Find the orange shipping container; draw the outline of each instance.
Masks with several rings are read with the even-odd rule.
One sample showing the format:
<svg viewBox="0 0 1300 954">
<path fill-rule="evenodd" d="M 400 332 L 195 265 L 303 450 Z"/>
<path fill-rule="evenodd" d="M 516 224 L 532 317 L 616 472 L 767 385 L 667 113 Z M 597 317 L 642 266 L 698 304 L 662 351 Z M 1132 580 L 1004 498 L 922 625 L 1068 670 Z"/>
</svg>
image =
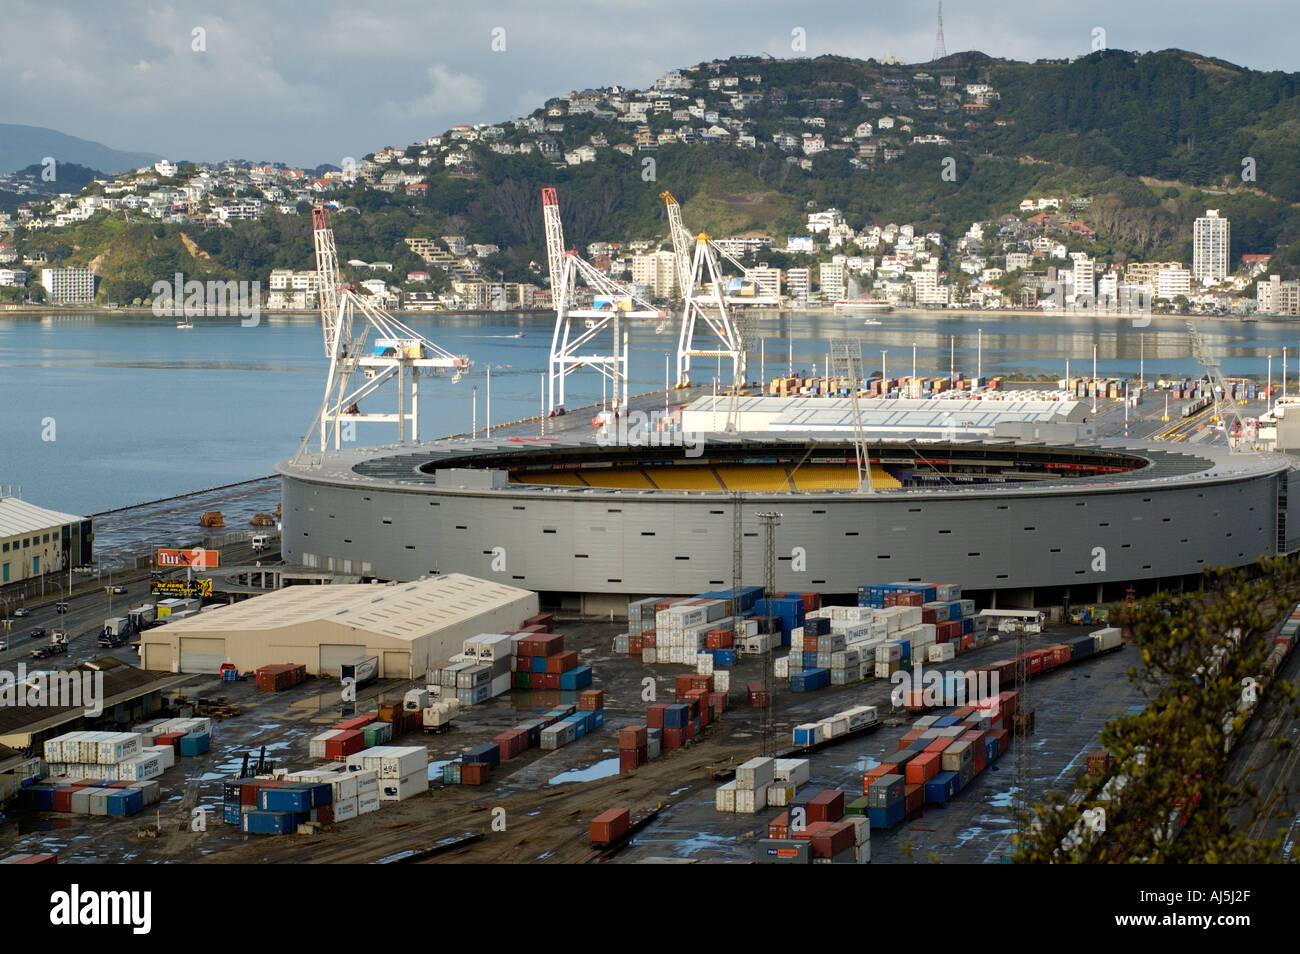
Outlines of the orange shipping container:
<svg viewBox="0 0 1300 954">
<path fill-rule="evenodd" d="M 941 752 L 927 750 L 910 761 L 905 768 L 905 782 L 909 784 L 922 785 L 938 774 L 941 761 Z"/>
</svg>

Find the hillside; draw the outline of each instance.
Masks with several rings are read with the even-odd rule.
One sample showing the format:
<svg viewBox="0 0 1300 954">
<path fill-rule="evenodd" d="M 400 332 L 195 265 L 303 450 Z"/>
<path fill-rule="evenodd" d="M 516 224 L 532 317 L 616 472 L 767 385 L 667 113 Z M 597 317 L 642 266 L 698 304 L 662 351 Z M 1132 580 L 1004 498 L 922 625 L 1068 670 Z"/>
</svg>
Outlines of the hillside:
<svg viewBox="0 0 1300 954">
<path fill-rule="evenodd" d="M 0 173 L 13 172 L 41 162 L 48 156 L 54 157 L 58 163 L 72 163 L 112 173 L 121 172 L 150 164 L 160 157 L 149 153 L 116 150 L 97 142 L 83 139 L 43 127 L 17 124 L 0 123 Z"/>
<path fill-rule="evenodd" d="M 405 157 L 433 156 L 421 195 L 360 184 L 328 192 L 328 198 L 360 212 L 336 216 L 339 247 L 345 258 L 415 263 L 401 239 L 454 233 L 502 247 L 490 266 L 509 280 L 538 280 L 528 263 L 545 260 L 538 191 L 544 186 L 558 186 L 568 243 L 580 248 L 593 241 L 666 240 L 661 191 L 669 189 L 682 201 L 687 228 L 723 236 L 757 230 L 778 239 L 805 233 L 805 212 L 835 206 L 855 228 L 897 221 L 955 240 L 975 222 L 1013 214 L 1026 196 L 1061 195 L 1083 199 L 1075 214 L 1097 237 L 1070 243 L 1108 261 L 1190 259 L 1192 220 L 1210 206 L 1231 219 L 1233 264 L 1245 253 L 1275 253 L 1274 268 L 1288 277 L 1300 269 L 1300 170 L 1293 158 L 1300 146 L 1300 75 L 1253 71 L 1180 50 L 1143 55 L 1110 50 L 1074 60 L 1021 63 L 964 52 L 935 63 L 897 67 L 833 56 L 801 60 L 735 58 L 685 70 L 668 109 L 647 113 L 642 128 L 658 147 L 631 149 L 639 124 L 622 121 L 610 104 L 630 91 L 590 90 L 543 104 L 529 117 L 492 127 L 494 138 L 406 146 Z M 215 230 L 155 223 L 108 226 L 109 214 L 20 242 L 70 245 L 76 262 L 104 256 L 106 285 L 116 297 L 138 295 L 145 279 L 181 268 L 216 277 L 264 278 L 271 267 L 308 267 L 312 260 L 309 218 L 268 212 L 262 219 Z M 519 149 L 548 138 L 564 153 L 597 142 L 593 160 L 572 164 Z M 672 132 L 708 124 L 731 123 L 722 141 L 666 141 Z M 810 131 L 824 138 L 825 150 L 805 157 L 797 144 Z M 212 259 L 196 262 L 177 236 L 182 230 Z M 762 93 L 762 100 L 736 107 L 736 90 Z M 449 143 L 466 165 L 443 165 Z M 671 115 L 689 107 L 699 109 L 704 120 Z"/>
</svg>

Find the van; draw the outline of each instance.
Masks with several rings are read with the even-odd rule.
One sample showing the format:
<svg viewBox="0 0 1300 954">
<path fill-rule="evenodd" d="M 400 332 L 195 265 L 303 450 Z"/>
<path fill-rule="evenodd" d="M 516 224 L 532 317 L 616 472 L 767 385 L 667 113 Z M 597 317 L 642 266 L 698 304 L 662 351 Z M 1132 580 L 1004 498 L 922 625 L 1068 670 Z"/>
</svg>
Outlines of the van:
<svg viewBox="0 0 1300 954">
<path fill-rule="evenodd" d="M 254 552 L 261 552 L 268 548 L 268 536 L 264 534 L 258 534 L 253 536 L 251 540 L 252 548 Z"/>
</svg>

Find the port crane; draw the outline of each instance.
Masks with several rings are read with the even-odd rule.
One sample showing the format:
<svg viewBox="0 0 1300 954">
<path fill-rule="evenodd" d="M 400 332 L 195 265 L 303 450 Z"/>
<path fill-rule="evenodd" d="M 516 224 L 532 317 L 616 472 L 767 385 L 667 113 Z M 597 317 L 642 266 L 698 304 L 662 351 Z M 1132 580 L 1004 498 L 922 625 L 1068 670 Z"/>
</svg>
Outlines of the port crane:
<svg viewBox="0 0 1300 954">
<path fill-rule="evenodd" d="M 679 285 L 683 296 L 683 313 L 676 358 L 676 386 L 683 387 L 690 385 L 690 366 L 692 357 L 709 357 L 728 358 L 732 363 L 734 387 L 738 389 L 746 383 L 745 345 L 730 316 L 719 261 L 719 250 L 708 234 L 691 235 L 683 224 L 680 205 L 669 191 L 660 194 L 666 205 Z M 696 344 L 696 329 L 705 331 L 705 344 Z M 733 412 L 729 411 L 728 429 L 734 429 Z M 726 256 L 732 262 L 743 270 L 743 266 Z"/>
<path fill-rule="evenodd" d="M 663 313 L 636 295 L 631 288 L 616 281 L 583 259 L 572 249 L 566 250 L 556 188 L 542 188 L 542 203 L 551 294 L 556 316 L 548 364 L 547 414 L 563 413 L 566 400 L 566 378 L 584 366 L 595 369 L 608 381 L 615 411 L 625 412 L 628 400 L 628 333 L 624 320 L 634 318 L 663 318 Z M 579 307 L 578 290 L 579 283 L 586 285 L 593 293 L 591 307 Z"/>
<path fill-rule="evenodd" d="M 472 365 L 467 356 L 451 354 L 391 315 L 369 296 L 359 295 L 354 287 L 341 282 L 337 250 L 327 208 L 321 204 L 312 210 L 319 307 L 325 355 L 329 362 L 322 402 L 312 425 L 303 441 L 296 459 L 320 463 L 327 448 L 340 449 L 345 429 L 355 422 L 397 423 L 399 443 L 407 440 L 407 424 L 411 441 L 419 441 L 419 386 L 421 369 L 453 372 L 457 381 Z M 396 413 L 361 413 L 359 403 L 394 378 L 398 382 Z M 314 432 L 319 434 L 319 456 L 311 458 L 308 451 Z M 365 353 L 371 333 L 376 334 L 370 354 Z M 359 385 L 353 379 L 358 369 L 363 371 Z M 407 373 L 410 379 L 408 409 L 406 390 Z"/>
</svg>

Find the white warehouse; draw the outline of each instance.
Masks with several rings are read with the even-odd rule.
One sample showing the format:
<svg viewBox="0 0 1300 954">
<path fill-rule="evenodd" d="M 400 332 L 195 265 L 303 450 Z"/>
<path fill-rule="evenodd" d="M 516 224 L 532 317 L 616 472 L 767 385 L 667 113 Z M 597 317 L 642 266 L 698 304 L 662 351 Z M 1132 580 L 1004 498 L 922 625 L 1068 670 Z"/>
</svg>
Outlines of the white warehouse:
<svg viewBox="0 0 1300 954">
<path fill-rule="evenodd" d="M 340 665 L 364 656 L 378 656 L 381 678 L 412 679 L 460 651 L 463 640 L 480 633 L 518 632 L 525 619 L 538 613 L 538 598 L 535 592 L 456 573 L 397 584 L 339 584 L 289 587 L 145 631 L 141 637 L 142 664 L 146 670 L 192 673 L 216 673 L 228 662 L 242 672 L 280 663 L 304 664 L 315 675 L 338 676 Z"/>
</svg>

